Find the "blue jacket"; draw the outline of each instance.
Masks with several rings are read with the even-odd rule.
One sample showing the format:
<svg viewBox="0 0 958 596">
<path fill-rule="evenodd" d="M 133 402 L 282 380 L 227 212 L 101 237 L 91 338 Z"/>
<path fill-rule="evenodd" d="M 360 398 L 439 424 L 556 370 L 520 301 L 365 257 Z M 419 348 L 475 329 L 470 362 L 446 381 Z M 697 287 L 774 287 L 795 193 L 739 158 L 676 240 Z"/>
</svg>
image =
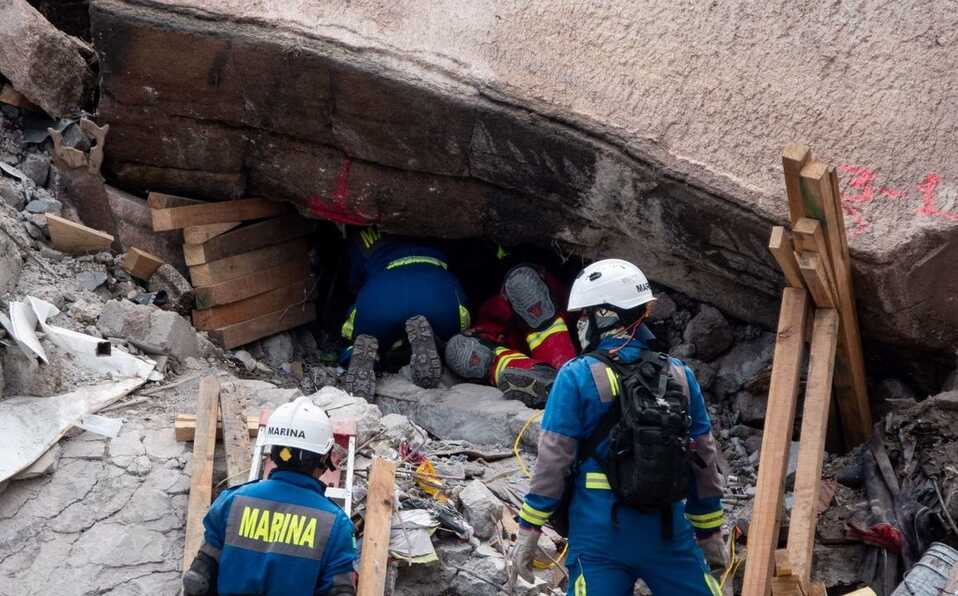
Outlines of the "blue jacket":
<svg viewBox="0 0 958 596">
<path fill-rule="evenodd" d="M 367 281 L 395 266 L 399 263 L 426 262 L 446 269 L 448 258 L 442 250 L 428 244 L 382 235 L 374 226 L 353 231 L 350 236 L 349 249 L 350 264 L 349 283 L 350 290 L 357 291 Z"/>
<path fill-rule="evenodd" d="M 609 383 L 604 373 L 612 371 L 596 359 L 586 355 L 572 360 L 561 368 L 549 396 L 541 425 L 537 464 L 530 488 L 520 512 L 521 523 L 537 526 L 544 524 L 557 507 L 566 487 L 566 480 L 575 461 L 579 445 L 590 437 L 607 410 L 615 404 L 614 400 L 600 397 L 598 384 Z M 710 495 L 699 496 L 699 482 L 692 481 L 683 512 L 697 531 L 713 531 L 721 526 L 724 520 L 720 491 L 709 489 Z M 684 374 L 689 393 L 690 435 L 694 441 L 715 450 L 710 421 L 702 393 L 693 372 L 679 360 L 673 358 L 673 368 Z M 577 470 L 573 491 L 585 491 L 591 488 L 608 488 L 608 482 L 594 456 L 585 461 Z M 647 335 L 639 336 L 620 349 L 619 356 L 625 362 L 635 362 L 646 345 Z M 605 351 L 622 346 L 627 340 L 608 338 L 600 343 L 599 349 Z M 596 449 L 597 456 L 604 459 L 608 446 L 607 438 Z M 598 518 L 591 521 L 594 526 L 603 527 L 608 521 Z M 712 476 L 718 475 L 716 464 L 710 461 Z M 607 500 L 615 500 L 610 491 L 605 490 Z M 705 482 L 706 486 L 714 487 L 717 483 Z"/>
<path fill-rule="evenodd" d="M 237 594 L 292 595 L 325 595 L 335 585 L 351 582 L 356 550 L 352 524 L 344 512 L 324 496 L 325 485 L 313 477 L 297 472 L 276 470 L 272 472 L 268 480 L 245 484 L 222 492 L 213 504 L 204 519 L 205 543 L 200 549 L 219 561 L 217 592 L 221 595 Z"/>
</svg>

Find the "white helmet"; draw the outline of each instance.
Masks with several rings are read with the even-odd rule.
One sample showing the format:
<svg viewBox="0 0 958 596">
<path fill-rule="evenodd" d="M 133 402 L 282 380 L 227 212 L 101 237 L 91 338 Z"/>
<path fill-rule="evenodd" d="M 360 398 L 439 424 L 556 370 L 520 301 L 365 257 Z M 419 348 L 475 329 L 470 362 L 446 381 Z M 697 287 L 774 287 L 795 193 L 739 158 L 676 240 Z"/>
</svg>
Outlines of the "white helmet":
<svg viewBox="0 0 958 596">
<path fill-rule="evenodd" d="M 332 449 L 334 441 L 332 426 L 326 413 L 312 402 L 308 396 L 302 396 L 292 402 L 281 405 L 270 415 L 265 431 L 266 435 L 264 446 L 283 446 L 295 448 L 325 456 Z"/>
<path fill-rule="evenodd" d="M 632 263 L 619 259 L 605 259 L 587 266 L 575 279 L 570 292 L 568 310 L 574 311 L 593 306 L 607 305 L 624 310 L 631 310 L 655 300 L 646 277 L 641 270 Z"/>
</svg>

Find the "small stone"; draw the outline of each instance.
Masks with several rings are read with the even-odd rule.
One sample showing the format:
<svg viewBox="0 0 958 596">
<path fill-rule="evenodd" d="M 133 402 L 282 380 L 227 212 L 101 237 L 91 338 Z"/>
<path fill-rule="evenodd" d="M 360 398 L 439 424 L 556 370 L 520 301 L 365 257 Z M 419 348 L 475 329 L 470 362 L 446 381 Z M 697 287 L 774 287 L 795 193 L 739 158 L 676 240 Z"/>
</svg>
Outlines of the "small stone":
<svg viewBox="0 0 958 596">
<path fill-rule="evenodd" d="M 496 521 L 501 519 L 503 507 L 502 503 L 480 480 L 473 480 L 467 484 L 459 494 L 459 499 L 464 516 L 474 528 L 476 537 L 483 539 L 489 539 L 497 529 Z"/>
<path fill-rule="evenodd" d="M 701 361 L 693 359 L 685 359 L 686 363 L 692 370 L 700 387 L 703 391 L 708 389 L 712 386 L 716 373 L 715 369 L 709 365 Z"/>
<path fill-rule="evenodd" d="M 656 294 L 656 299 L 652 305 L 652 312 L 649 318 L 653 323 L 670 319 L 676 313 L 677 306 L 674 300 L 668 294 L 662 293 Z"/>
<path fill-rule="evenodd" d="M 8 205 L 19 211 L 23 208 L 26 202 L 26 198 L 21 185 L 17 184 L 14 180 L 0 175 L 0 199 Z"/>
<path fill-rule="evenodd" d="M 154 273 L 149 280 L 148 287 L 149 291 L 154 293 L 165 292 L 167 299 L 166 309 L 175 311 L 184 315 L 189 315 L 193 305 L 194 297 L 193 288 L 183 275 L 174 267 L 169 264 L 163 264 Z"/>
<path fill-rule="evenodd" d="M 71 147 L 83 152 L 88 152 L 91 148 L 91 141 L 77 124 L 72 124 L 65 129 L 62 133 L 63 142 L 65 146 Z"/>
<path fill-rule="evenodd" d="M 18 168 L 26 175 L 39 187 L 46 186 L 50 171 L 50 159 L 47 155 L 34 153 L 28 153 Z"/>
<path fill-rule="evenodd" d="M 697 357 L 708 362 L 725 352 L 733 344 L 733 333 L 730 325 L 718 309 L 703 303 L 698 314 L 690 320 L 683 334 L 685 341 L 695 345 Z"/>
<path fill-rule="evenodd" d="M 48 246 L 41 246 L 40 251 L 40 255 L 44 258 L 49 260 L 58 261 L 64 258 L 65 254 L 52 248 Z"/>
<path fill-rule="evenodd" d="M 233 353 L 233 358 L 241 363 L 247 371 L 251 372 L 256 369 L 257 362 L 247 350 L 239 350 Z"/>
<path fill-rule="evenodd" d="M 34 213 L 30 213 L 26 215 L 26 220 L 34 224 L 45 233 L 48 233 L 48 222 L 45 214 Z"/>
<path fill-rule="evenodd" d="M 739 415 L 741 421 L 745 424 L 758 427 L 763 425 L 766 409 L 766 402 L 764 398 L 755 396 L 748 392 L 743 391 L 736 394 L 734 401 L 734 409 Z"/>
<path fill-rule="evenodd" d="M 45 198 L 35 198 L 25 205 L 25 210 L 30 213 L 52 213 L 56 215 L 61 215 L 63 206 L 62 203 L 56 199 L 44 197 Z"/>
<path fill-rule="evenodd" d="M 767 392 L 767 386 L 763 386 L 760 381 L 767 381 L 772 362 L 774 349 L 775 335 L 771 333 L 763 333 L 754 339 L 737 343 L 733 348 L 715 362 L 716 376 L 712 391 L 720 397 L 731 395 L 745 388 L 754 394 Z"/>
<path fill-rule="evenodd" d="M 84 271 L 77 274 L 76 279 L 77 282 L 81 288 L 88 291 L 92 291 L 104 284 L 107 280 L 107 273 L 100 271 Z"/>
<path fill-rule="evenodd" d="M 187 369 L 192 370 L 202 370 L 206 368 L 205 360 L 204 362 L 194 357 L 187 357 L 184 362 Z"/>
<path fill-rule="evenodd" d="M 256 362 L 256 370 L 262 373 L 267 374 L 272 374 L 273 370 L 267 365 L 261 362 Z"/>
<path fill-rule="evenodd" d="M 24 227 L 29 236 L 35 240 L 44 241 L 46 237 L 42 229 L 30 221 L 24 222 Z"/>
<path fill-rule="evenodd" d="M 292 336 L 289 332 L 282 332 L 264 339 L 260 343 L 264 359 L 272 368 L 279 369 L 293 359 L 294 348 Z"/>
<path fill-rule="evenodd" d="M 94 258 L 95 262 L 106 265 L 114 264 L 114 258 L 112 254 L 106 250 L 95 255 Z"/>
<path fill-rule="evenodd" d="M 89 325 L 94 325 L 102 310 L 103 306 L 99 301 L 87 299 L 85 296 L 81 295 L 67 307 L 67 313 L 76 321 Z"/>
</svg>

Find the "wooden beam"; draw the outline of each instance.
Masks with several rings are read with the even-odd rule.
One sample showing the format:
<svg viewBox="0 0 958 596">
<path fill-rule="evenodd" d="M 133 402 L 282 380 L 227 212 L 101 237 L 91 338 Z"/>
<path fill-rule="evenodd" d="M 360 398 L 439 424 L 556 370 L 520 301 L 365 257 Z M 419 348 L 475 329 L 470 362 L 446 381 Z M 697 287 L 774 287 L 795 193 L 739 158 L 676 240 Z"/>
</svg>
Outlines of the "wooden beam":
<svg viewBox="0 0 958 596">
<path fill-rule="evenodd" d="M 191 483 L 188 503 L 186 533 L 183 560 L 183 571 L 188 570 L 203 541 L 204 530 L 203 519 L 211 503 L 212 496 L 213 459 L 215 447 L 215 438 L 220 385 L 215 376 L 204 376 L 200 382 L 197 404 L 197 428 L 193 448 Z"/>
<path fill-rule="evenodd" d="M 204 309 L 216 306 L 240 301 L 277 288 L 290 285 L 304 279 L 310 275 L 309 259 L 305 255 L 300 259 L 289 261 L 270 270 L 269 275 L 255 274 L 206 287 L 200 287 L 194 288 L 195 301 L 198 309 Z"/>
<path fill-rule="evenodd" d="M 829 285 L 823 259 L 817 253 L 808 253 L 798 255 L 799 268 L 816 306 L 823 308 L 831 308 L 835 306 L 835 298 Z"/>
<path fill-rule="evenodd" d="M 809 301 L 806 290 L 785 287 L 780 311 L 770 384 L 752 517 L 748 532 L 747 549 L 748 554 L 743 585 L 743 596 L 766 596 L 770 593 L 775 552 L 778 542 L 788 456 L 794 421 L 804 345 L 804 333 Z"/>
<path fill-rule="evenodd" d="M 836 351 L 839 331 L 839 318 L 835 309 L 816 309 L 810 352 L 794 492 L 794 502 L 790 519 L 788 538 L 788 557 L 794 572 L 807 586 L 811 581 L 812 557 L 821 489 L 822 462 L 826 443 Z"/>
<path fill-rule="evenodd" d="M 807 217 L 813 219 L 821 221 L 826 221 L 825 216 L 824 205 L 821 193 L 817 191 L 818 184 L 827 176 L 828 165 L 815 160 L 810 160 L 803 167 L 800 174 L 800 183 L 802 202 L 805 213 L 803 217 Z M 793 225 L 797 220 L 792 221 Z"/>
<path fill-rule="evenodd" d="M 228 201 L 213 202 L 187 206 L 151 210 L 152 222 L 154 231 L 165 231 L 201 225 L 260 219 L 279 215 L 289 211 L 289 203 L 258 198 L 251 198 Z"/>
<path fill-rule="evenodd" d="M 195 226 L 189 226 L 183 229 L 183 235 L 185 243 L 200 244 L 205 242 L 239 226 L 242 222 L 228 222 Z"/>
<path fill-rule="evenodd" d="M 795 576 L 784 576 L 782 577 L 773 577 L 770 582 L 771 586 L 771 594 L 774 596 L 808 596 L 800 580 Z"/>
<path fill-rule="evenodd" d="M 789 559 L 788 550 L 786 549 L 776 549 L 774 554 L 775 564 L 774 577 L 785 577 L 793 575 L 793 567 Z"/>
<path fill-rule="evenodd" d="M 187 266 L 199 265 L 282 243 L 311 234 L 316 229 L 316 222 L 303 217 L 296 213 L 285 216 L 255 223 L 223 234 L 210 240 L 203 244 L 184 244 L 183 250 Z"/>
<path fill-rule="evenodd" d="M 783 226 L 773 226 L 768 248 L 770 252 L 777 262 L 785 275 L 786 283 L 789 287 L 802 288 L 804 287 L 803 279 L 797 263 L 791 237 Z"/>
<path fill-rule="evenodd" d="M 316 302 L 308 302 L 302 305 L 291 307 L 222 328 L 209 331 L 209 337 L 215 343 L 225 349 L 231 349 L 274 334 L 314 321 L 316 317 Z"/>
<path fill-rule="evenodd" d="M 878 596 L 869 586 L 865 588 L 859 589 L 852 592 L 846 594 L 845 596 Z M 943 594 L 948 594 L 948 592 L 944 590 Z M 955 569 L 958 569 L 956 566 Z"/>
<path fill-rule="evenodd" d="M 825 270 L 825 278 L 831 296 L 835 298 L 837 305 L 837 292 L 831 254 L 824 235 L 823 227 L 819 221 L 808 218 L 801 218 L 794 225 L 792 230 L 798 253 L 816 253 L 821 257 L 823 266 Z"/>
<path fill-rule="evenodd" d="M 109 251 L 114 240 L 113 236 L 104 232 L 94 229 L 50 213 L 44 215 L 47 221 L 53 247 L 59 251 L 74 255 L 96 252 Z"/>
<path fill-rule="evenodd" d="M 236 394 L 229 392 L 221 392 L 220 401 L 223 432 L 222 432 L 226 455 L 227 477 L 227 486 L 232 487 L 246 482 L 252 457 L 252 452 L 249 440 L 249 421 L 240 407 Z"/>
<path fill-rule="evenodd" d="M 290 285 L 279 288 L 236 302 L 201 310 L 193 310 L 192 315 L 193 326 L 198 330 L 207 330 L 224 327 L 244 321 L 276 311 L 286 307 L 303 303 L 315 299 L 316 295 L 315 280 L 311 277 L 306 277 Z"/>
<path fill-rule="evenodd" d="M 807 161 L 812 157 L 808 145 L 790 144 L 785 147 L 782 158 L 785 182 L 790 214 L 790 222 L 794 222 L 806 215 L 802 199 L 799 176 L 802 169 Z"/>
<path fill-rule="evenodd" d="M 372 464 L 368 485 L 367 502 L 361 558 L 359 563 L 357 596 L 384 596 L 391 529 L 396 466 L 395 462 L 376 457 Z"/>
<path fill-rule="evenodd" d="M 283 263 L 295 260 L 299 257 L 308 253 L 310 249 L 310 240 L 306 238 L 301 238 L 284 243 L 266 247 L 196 266 L 190 267 L 190 275 L 194 287 L 202 287 L 214 285 L 268 270 Z"/>
<path fill-rule="evenodd" d="M 196 200 L 178 196 L 155 192 L 149 192 L 147 201 L 149 209 L 165 209 L 177 207 L 182 207 L 196 205 L 201 205 L 205 203 L 204 201 Z"/>
<path fill-rule="evenodd" d="M 162 259 L 152 254 L 138 248 L 132 247 L 127 250 L 122 263 L 122 269 L 134 277 L 141 280 L 148 281 L 158 268 L 165 263 Z"/>
<path fill-rule="evenodd" d="M 179 413 L 175 415 L 174 428 L 175 440 L 179 442 L 194 441 L 196 425 L 196 416 L 191 414 Z M 257 437 L 259 426 L 258 417 L 254 416 L 246 416 L 248 431 L 249 436 L 253 438 Z M 217 439 L 222 439 L 222 422 L 217 421 Z"/>
</svg>

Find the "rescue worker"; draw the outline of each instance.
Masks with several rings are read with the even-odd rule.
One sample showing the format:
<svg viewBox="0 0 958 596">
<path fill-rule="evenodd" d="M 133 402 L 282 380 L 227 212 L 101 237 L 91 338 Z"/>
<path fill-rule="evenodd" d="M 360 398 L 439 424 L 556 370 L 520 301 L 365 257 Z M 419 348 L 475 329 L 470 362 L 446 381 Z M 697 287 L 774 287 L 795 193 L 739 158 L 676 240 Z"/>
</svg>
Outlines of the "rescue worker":
<svg viewBox="0 0 958 596">
<path fill-rule="evenodd" d="M 266 444 L 270 449 L 270 458 L 276 466 L 267 479 L 224 490 L 215 501 L 204 518 L 204 542 L 183 579 L 184 593 L 188 596 L 213 595 L 306 595 L 339 596 L 355 594 L 353 566 L 356 554 L 352 523 L 340 508 L 324 496 L 326 486 L 318 479 L 331 466 L 330 455 L 334 442 L 332 427 L 325 413 L 305 396 L 277 408 L 268 419 Z"/>
<path fill-rule="evenodd" d="M 405 338 L 411 350 L 410 362 L 413 380 L 420 387 L 428 388 L 437 387 L 442 371 L 442 365 L 438 351 L 437 340 L 444 341 L 469 326 L 469 314 L 465 305 L 465 294 L 457 278 L 448 271 L 447 258 L 441 250 L 426 243 L 385 236 L 372 227 L 352 230 L 350 240 L 350 285 L 357 293 L 356 303 L 342 329 L 342 335 L 352 343 L 344 386 L 349 393 L 369 399 L 375 393 L 375 369 L 380 355 Z"/>
<path fill-rule="evenodd" d="M 722 484 L 717 451 L 702 393 L 692 371 L 680 361 L 645 349 L 651 335 L 641 322 L 650 314 L 654 298 L 646 277 L 633 263 L 610 258 L 587 266 L 575 280 L 570 293 L 568 311 L 581 311 L 576 330 L 585 354 L 564 365 L 555 381 L 542 419 L 535 473 L 520 512 L 520 532 L 511 555 L 511 583 L 520 575 L 529 580 L 541 529 L 568 496 L 568 595 L 627 596 L 641 577 L 656 596 L 719 596 L 719 589 L 707 562 L 723 567 L 728 561 L 720 531 L 724 518 L 721 502 Z M 627 493 L 635 500 L 637 487 L 648 493 L 680 491 L 688 496 L 669 497 L 651 508 L 627 505 L 619 495 Z M 618 414 L 619 408 L 636 403 L 645 390 L 653 399 L 641 402 L 640 427 Z M 635 449 L 609 450 L 610 443 L 625 440 Z M 656 460 L 656 454 L 669 457 L 669 461 Z M 637 374 L 649 382 L 643 386 Z"/>
<path fill-rule="evenodd" d="M 558 369 L 575 356 L 575 349 L 562 311 L 557 306 L 557 297 L 564 295 L 561 285 L 555 278 L 534 265 L 520 264 L 508 272 L 498 293 L 486 300 L 479 309 L 475 326 L 449 340 L 445 349 L 446 365 L 463 378 L 486 381 L 502 390 L 505 398 L 522 400 L 529 407 L 542 407 L 545 403 Z"/>
</svg>

